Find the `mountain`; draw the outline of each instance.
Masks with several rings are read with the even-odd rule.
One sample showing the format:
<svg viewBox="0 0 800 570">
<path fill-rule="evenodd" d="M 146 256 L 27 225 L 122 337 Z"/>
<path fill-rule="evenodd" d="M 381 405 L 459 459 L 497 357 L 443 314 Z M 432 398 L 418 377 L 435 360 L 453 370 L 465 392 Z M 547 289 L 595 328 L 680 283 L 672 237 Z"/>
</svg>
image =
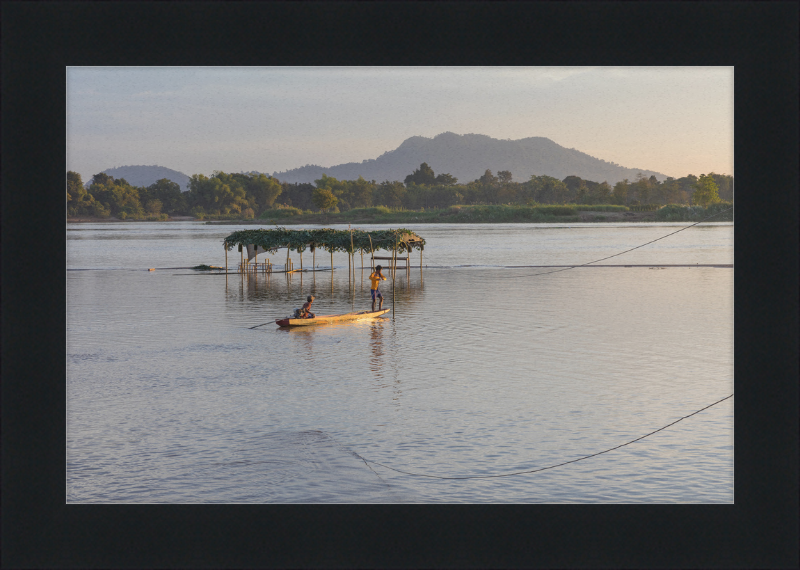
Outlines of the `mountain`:
<svg viewBox="0 0 800 570">
<path fill-rule="evenodd" d="M 646 177 L 653 175 L 661 181 L 667 176 L 657 172 L 636 168 L 628 168 L 596 158 L 575 149 L 567 149 L 544 137 L 533 137 L 516 140 L 501 140 L 478 134 L 460 135 L 447 131 L 432 138 L 417 136 L 405 140 L 398 148 L 373 159 L 327 167 L 311 165 L 281 172 L 274 172 L 273 176 L 284 182 L 312 182 L 324 173 L 337 179 L 352 180 L 362 176 L 368 180 L 385 181 L 402 181 L 425 161 L 437 174 L 449 173 L 463 183 L 477 179 L 489 168 L 494 174 L 503 170 L 511 171 L 514 181 L 526 181 L 533 175 L 549 175 L 561 180 L 570 175 L 597 182 L 606 181 L 612 185 L 623 179 L 635 180 L 639 171 Z"/>
<path fill-rule="evenodd" d="M 190 177 L 180 172 L 165 167 L 153 165 L 154 166 L 135 165 L 137 166 L 122 166 L 102 171 L 115 179 L 124 178 L 130 185 L 139 187 L 143 186 L 147 187 L 161 179 L 166 178 L 181 185 L 181 191 L 187 191 Z M 87 181 L 90 185 L 91 180 Z"/>
</svg>

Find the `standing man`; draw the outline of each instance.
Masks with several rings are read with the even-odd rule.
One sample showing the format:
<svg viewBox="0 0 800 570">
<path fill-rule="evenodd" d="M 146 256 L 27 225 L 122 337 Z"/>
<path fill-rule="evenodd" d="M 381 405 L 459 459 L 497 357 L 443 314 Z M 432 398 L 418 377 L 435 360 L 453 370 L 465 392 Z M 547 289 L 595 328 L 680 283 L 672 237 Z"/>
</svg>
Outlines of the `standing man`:
<svg viewBox="0 0 800 570">
<path fill-rule="evenodd" d="M 375 304 L 376 298 L 380 298 L 378 311 L 382 309 L 383 297 L 379 289 L 380 280 L 387 280 L 381 273 L 382 269 L 382 265 L 377 265 L 374 272 L 370 274 L 369 278 L 371 282 L 372 310 L 375 313 Z"/>
</svg>

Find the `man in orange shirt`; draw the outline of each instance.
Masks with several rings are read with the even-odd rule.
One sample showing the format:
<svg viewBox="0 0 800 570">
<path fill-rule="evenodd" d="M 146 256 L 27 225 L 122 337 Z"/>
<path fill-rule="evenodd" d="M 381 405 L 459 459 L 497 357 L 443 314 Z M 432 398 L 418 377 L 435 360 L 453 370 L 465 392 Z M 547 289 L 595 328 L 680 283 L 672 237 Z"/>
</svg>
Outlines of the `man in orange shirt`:
<svg viewBox="0 0 800 570">
<path fill-rule="evenodd" d="M 381 274 L 382 266 L 378 265 L 373 273 L 369 277 L 371 284 L 372 307 L 372 311 L 375 312 L 375 305 L 376 297 L 379 298 L 379 310 L 382 310 L 383 297 L 379 289 L 380 280 L 386 280 L 386 278 Z"/>
</svg>

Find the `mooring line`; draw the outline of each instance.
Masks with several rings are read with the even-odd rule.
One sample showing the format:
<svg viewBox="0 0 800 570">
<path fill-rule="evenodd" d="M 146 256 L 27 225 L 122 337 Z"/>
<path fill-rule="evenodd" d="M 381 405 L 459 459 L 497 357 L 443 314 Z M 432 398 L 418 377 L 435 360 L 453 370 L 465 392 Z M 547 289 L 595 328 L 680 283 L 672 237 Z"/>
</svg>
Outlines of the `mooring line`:
<svg viewBox="0 0 800 570">
<path fill-rule="evenodd" d="M 551 274 L 588 265 L 627 253 L 634 250 L 645 246 L 675 234 L 695 226 L 721 214 L 733 209 L 733 205 L 731 207 L 711 215 L 695 223 L 640 245 L 624 251 L 599 259 L 582 264 L 576 265 L 553 271 L 521 276 L 507 276 L 499 277 L 502 279 L 507 279 L 524 278 Z"/>
<path fill-rule="evenodd" d="M 529 474 L 551 469 L 580 461 L 612 451 L 631 444 L 663 430 L 681 421 L 699 413 L 732 397 L 732 394 L 707 406 L 645 435 L 620 445 L 603 451 L 551 466 L 536 469 L 503 474 L 475 476 L 450 477 L 408 472 L 373 461 L 365 459 L 360 456 L 364 461 L 404 474 L 414 476 L 440 479 L 455 480 L 497 478 L 525 474 Z"/>
<path fill-rule="evenodd" d="M 338 442 L 334 437 L 329 434 L 325 433 L 325 435 L 335 442 L 339 447 L 353 454 L 357 458 L 362 460 L 365 464 L 379 479 L 383 483 L 388 487 L 392 486 L 386 481 L 370 466 L 368 461 L 360 455 L 343 445 Z"/>
<path fill-rule="evenodd" d="M 247 328 L 249 329 L 254 329 L 265 325 L 274 323 L 276 321 L 269 321 L 271 322 L 264 323 L 250 327 Z"/>
<path fill-rule="evenodd" d="M 640 245 L 618 253 L 599 259 L 584 263 L 563 268 L 553 271 L 538 273 L 530 275 L 500 276 L 499 279 L 510 279 L 525 278 L 546 275 L 585 266 L 612 258 L 645 246 L 685 230 L 695 226 L 721 214 L 732 210 L 733 206 L 715 213 L 699 221 L 675 231 Z M 427 257 L 431 258 L 430 253 Z"/>
</svg>

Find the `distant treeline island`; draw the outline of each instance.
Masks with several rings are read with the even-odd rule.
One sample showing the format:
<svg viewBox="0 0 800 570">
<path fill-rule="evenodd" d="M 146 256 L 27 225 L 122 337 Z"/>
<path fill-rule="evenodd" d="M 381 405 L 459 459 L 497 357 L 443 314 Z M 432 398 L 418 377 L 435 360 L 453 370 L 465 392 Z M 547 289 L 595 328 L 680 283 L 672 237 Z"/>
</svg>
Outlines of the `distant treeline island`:
<svg viewBox="0 0 800 570">
<path fill-rule="evenodd" d="M 714 211 L 733 202 L 733 176 L 712 173 L 659 180 L 654 176 L 646 177 L 640 174 L 634 181 L 624 179 L 612 185 L 571 176 L 561 179 L 533 175 L 526 181 L 514 181 L 510 171 L 486 172 L 474 181 L 462 183 L 448 173 L 436 174 L 427 163 L 423 163 L 401 181 L 339 180 L 324 174 L 312 184 L 284 182 L 262 173 L 229 173 L 215 171 L 211 177 L 197 173 L 189 178 L 188 191 L 182 193 L 180 184 L 164 178 L 148 186 L 133 186 L 124 179 L 101 173 L 94 175 L 89 185 L 85 187 L 79 173 L 67 172 L 67 218 L 115 218 L 121 220 L 165 220 L 178 215 L 210 220 L 257 220 L 289 222 L 381 221 L 548 221 L 584 211 L 654 211 L 654 219 L 693 219 L 714 205 Z M 721 219 L 733 219 L 731 214 Z"/>
</svg>

